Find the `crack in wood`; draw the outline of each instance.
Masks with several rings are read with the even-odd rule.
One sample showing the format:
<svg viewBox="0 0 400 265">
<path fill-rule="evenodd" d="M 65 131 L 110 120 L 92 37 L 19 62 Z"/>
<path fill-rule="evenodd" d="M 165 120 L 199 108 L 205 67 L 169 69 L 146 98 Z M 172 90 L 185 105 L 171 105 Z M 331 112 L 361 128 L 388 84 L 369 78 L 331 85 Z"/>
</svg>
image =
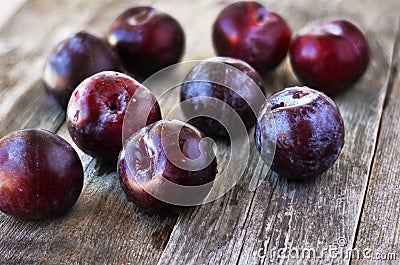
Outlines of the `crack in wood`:
<svg viewBox="0 0 400 265">
<path fill-rule="evenodd" d="M 377 164 L 384 163 L 379 161 L 380 159 L 378 152 L 381 144 L 382 132 L 388 128 L 383 127 L 384 123 L 385 115 L 388 115 L 387 110 L 390 106 L 389 103 L 395 90 L 398 89 L 399 79 L 399 75 L 398 68 L 400 64 L 400 15 L 398 18 L 398 26 L 394 43 L 393 48 L 392 57 L 387 87 L 383 105 L 382 113 L 378 128 L 377 139 L 373 151 L 373 156 L 370 164 L 368 178 L 358 221 L 354 239 L 352 246 L 352 249 L 356 249 L 359 247 L 358 244 L 361 236 L 365 236 L 361 232 L 362 227 L 369 225 L 362 222 L 366 212 L 371 209 L 366 208 L 366 203 L 368 199 L 369 191 L 375 187 L 371 183 L 371 179 L 373 178 L 374 168 Z M 358 263 L 359 261 L 352 255 L 350 260 L 349 260 L 348 264 Z M 397 223 L 394 227 L 400 228 L 400 219 L 397 219 Z M 400 259 L 400 251 L 397 255 L 397 258 Z M 394 249 L 394 241 L 393 246 Z"/>
</svg>

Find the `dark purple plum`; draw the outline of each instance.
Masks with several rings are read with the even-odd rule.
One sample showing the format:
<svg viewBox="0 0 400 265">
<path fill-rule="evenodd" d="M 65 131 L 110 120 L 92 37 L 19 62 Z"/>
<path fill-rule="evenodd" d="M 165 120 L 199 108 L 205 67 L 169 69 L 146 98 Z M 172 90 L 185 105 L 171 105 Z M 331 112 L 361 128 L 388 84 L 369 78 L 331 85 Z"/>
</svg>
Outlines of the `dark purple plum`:
<svg viewBox="0 0 400 265">
<path fill-rule="evenodd" d="M 184 50 L 184 45 L 185 39 L 184 32 L 178 21 L 171 16 L 157 9 L 147 6 L 137 6 L 126 10 L 115 19 L 109 29 L 108 34 L 108 41 L 115 49 L 119 55 L 126 69 L 130 72 L 145 78 L 158 71 L 168 66 L 179 62 Z"/>
<path fill-rule="evenodd" d="M 316 23 L 303 29 L 292 41 L 289 52 L 292 67 L 296 75 L 305 85 L 322 91 L 330 95 L 335 95 L 351 87 L 363 74 L 368 66 L 370 55 L 370 50 L 368 42 L 362 31 L 351 22 L 341 20 Z"/>
<path fill-rule="evenodd" d="M 188 116 L 194 113 L 199 113 L 198 117 L 188 120 L 191 124 L 198 128 L 206 135 L 213 138 L 226 138 L 229 136 L 227 131 L 219 121 L 210 117 L 200 116 L 206 110 L 220 116 L 221 120 L 228 120 L 232 118 L 227 111 L 227 106 L 220 104 L 215 104 L 203 97 L 210 97 L 220 100 L 230 106 L 239 116 L 248 130 L 256 124 L 256 115 L 260 106 L 264 99 L 264 82 L 257 72 L 248 64 L 242 60 L 225 57 L 215 57 L 203 61 L 194 66 L 185 79 L 181 89 L 181 101 L 192 99 L 192 103 L 187 105 L 182 105 L 183 111 Z M 258 109 L 254 113 L 251 106 L 258 105 Z M 241 71 L 232 71 L 232 68 L 240 70 Z M 222 69 L 220 65 L 228 67 Z M 217 84 L 214 80 L 221 80 Z"/>
<path fill-rule="evenodd" d="M 213 25 L 212 37 L 215 50 L 218 55 L 237 58 L 245 61 L 251 65 L 258 71 L 260 75 L 263 75 L 277 66 L 285 58 L 290 43 L 291 35 L 291 31 L 288 25 L 284 19 L 275 13 L 268 11 L 264 6 L 257 2 L 251 1 L 239 1 L 230 5 L 221 11 Z"/>
<path fill-rule="evenodd" d="M 308 179 L 320 175 L 329 169 L 337 159 L 341 151 L 344 144 L 344 124 L 339 110 L 334 102 L 327 96 L 321 92 L 305 87 L 293 87 L 284 90 L 273 95 L 267 99 L 260 111 L 257 122 L 255 137 L 256 146 L 262 157 L 266 162 L 271 156 L 271 144 L 276 144 L 275 155 L 272 162 L 271 169 L 280 175 L 289 179 Z"/>
<path fill-rule="evenodd" d="M 140 130 L 129 138 L 120 154 L 118 165 L 118 171 L 122 187 L 128 199 L 146 211 L 163 215 L 179 212 L 192 205 L 201 203 L 211 188 L 217 172 L 217 163 L 212 145 L 201 143 L 205 136 L 196 128 L 186 123 L 176 120 L 161 120 Z M 204 188 L 193 190 L 185 190 L 186 187 L 197 187 L 207 184 Z M 182 190 L 168 184 L 168 183 L 181 184 Z"/>
<path fill-rule="evenodd" d="M 43 77 L 44 87 L 48 95 L 63 108 L 66 109 L 70 97 L 74 89 L 86 78 L 101 71 L 108 70 L 122 71 L 122 65 L 118 57 L 106 40 L 97 37 L 87 32 L 79 32 L 60 42 L 51 52 L 45 64 Z"/>
<path fill-rule="evenodd" d="M 84 178 L 83 169 L 80 159 L 76 152 L 70 144 L 60 137 L 50 132 L 43 130 L 30 129 L 13 132 L 4 137 L 0 141 L 0 210 L 12 216 L 25 219 L 41 219 L 54 218 L 65 214 L 76 202 L 82 190 Z"/>
<path fill-rule="evenodd" d="M 84 80 L 74 91 L 69 102 L 67 110 L 67 120 L 68 130 L 73 140 L 81 150 L 105 163 L 112 163 L 117 161 L 118 155 L 122 147 L 122 129 L 125 116 L 128 105 L 131 100 L 133 105 L 129 105 L 130 113 L 125 127 L 130 135 L 145 126 L 161 119 L 161 111 L 154 95 L 146 88 L 134 79 L 124 74 L 112 71 L 104 71 L 96 74 Z"/>
</svg>

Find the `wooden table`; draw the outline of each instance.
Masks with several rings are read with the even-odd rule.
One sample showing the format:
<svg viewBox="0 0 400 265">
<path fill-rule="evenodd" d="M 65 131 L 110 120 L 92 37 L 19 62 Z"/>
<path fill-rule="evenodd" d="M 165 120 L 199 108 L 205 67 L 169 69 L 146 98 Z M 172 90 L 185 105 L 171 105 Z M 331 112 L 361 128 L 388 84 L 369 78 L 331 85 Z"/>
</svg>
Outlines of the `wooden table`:
<svg viewBox="0 0 400 265">
<path fill-rule="evenodd" d="M 358 0 L 342 1 L 283 0 L 279 1 L 262 1 L 271 9 L 286 18 L 294 33 L 310 22 L 324 18 L 345 18 L 354 22 L 366 31 L 372 48 L 372 59 L 365 75 L 354 87 L 344 94 L 335 98 L 345 121 L 346 144 L 337 162 L 329 171 L 313 181 L 302 183 L 286 181 L 269 172 L 260 159 L 252 143 L 250 160 L 245 174 L 234 188 L 223 197 L 179 216 L 162 217 L 148 215 L 126 200 L 114 169 L 104 167 L 91 158 L 79 152 L 85 171 L 85 187 L 77 203 L 66 216 L 51 221 L 22 221 L 0 213 L 0 264 L 88 264 L 256 264 L 260 263 L 311 264 L 398 264 L 400 259 L 400 73 L 397 69 L 400 65 L 400 5 L 397 0 L 388 1 Z M 184 60 L 206 58 L 214 55 L 210 34 L 211 26 L 217 14 L 229 1 L 173 1 L 140 1 L 24 0 L 14 1 L 1 1 L 7 7 L 0 30 L 0 137 L 14 130 L 26 128 L 42 128 L 56 132 L 71 142 L 65 126 L 65 113 L 49 102 L 41 86 L 40 79 L 45 58 L 51 48 L 67 35 L 84 28 L 99 35 L 103 34 L 114 17 L 131 5 L 143 3 L 154 5 L 176 17 L 185 28 L 187 40 Z M 286 59 L 277 70 L 265 77 L 268 94 L 298 83 L 291 71 Z M 356 254 L 335 258 L 323 252 L 334 247 L 363 250 L 373 258 L 398 259 L 384 261 L 358 258 Z M 248 190 L 248 180 L 254 176 L 266 177 L 256 191 Z M 295 248 L 304 254 L 306 248 L 313 249 L 318 257 L 294 257 Z M 219 151 L 220 166 L 224 164 L 224 151 Z"/>
</svg>

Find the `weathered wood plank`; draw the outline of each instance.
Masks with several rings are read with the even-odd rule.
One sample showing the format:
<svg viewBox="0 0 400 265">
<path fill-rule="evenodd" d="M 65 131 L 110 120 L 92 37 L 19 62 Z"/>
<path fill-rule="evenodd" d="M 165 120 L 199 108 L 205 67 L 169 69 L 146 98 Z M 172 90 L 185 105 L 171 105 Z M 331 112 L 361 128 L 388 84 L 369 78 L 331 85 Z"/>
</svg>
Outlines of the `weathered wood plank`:
<svg viewBox="0 0 400 265">
<path fill-rule="evenodd" d="M 400 159 L 400 124 L 398 120 L 398 115 L 400 112 L 400 105 L 399 101 L 400 93 L 400 53 L 399 49 L 400 41 L 400 27 L 397 36 L 397 44 L 395 48 L 396 55 L 394 56 L 393 71 L 394 81 L 389 83 L 388 93 L 386 97 L 386 105 L 383 112 L 376 152 L 374 158 L 371 174 L 366 194 L 357 236 L 354 248 L 360 250 L 360 256 L 353 255 L 352 264 L 374 264 L 387 260 L 388 263 L 398 264 L 400 257 L 400 193 L 399 189 L 400 185 L 400 167 L 399 163 Z M 368 255 L 368 257 L 362 255 L 364 254 Z"/>
<path fill-rule="evenodd" d="M 5 24 L 7 24 L 9 18 L 18 11 L 18 9 L 22 7 L 25 3 L 28 0 L 16 0 L 12 1 L 2 0 L 0 2 L 0 4 L 2 8 L 0 10 L 0 28 Z"/>
<path fill-rule="evenodd" d="M 356 12 L 352 7 L 357 3 L 340 1 L 336 3 L 299 1 L 293 2 L 280 2 L 269 3 L 273 10 L 281 10 L 281 14 L 288 19 L 289 23 L 295 31 L 304 24 L 323 17 L 343 17 L 352 20 L 366 30 L 372 46 L 372 61 L 367 73 L 354 88 L 336 99 L 344 118 L 347 133 L 345 147 L 337 163 L 325 174 L 318 179 L 305 183 L 289 182 L 279 178 L 274 174 L 268 174 L 267 178 L 255 192 L 248 191 L 247 181 L 255 175 L 266 175 L 267 171 L 253 147 L 253 156 L 242 181 L 226 196 L 212 203 L 203 206 L 180 218 L 158 264 L 254 264 L 271 262 L 268 255 L 274 255 L 273 263 L 323 264 L 328 263 L 347 264 L 351 256 L 334 259 L 323 253 L 323 249 L 346 242 L 346 246 L 352 246 L 369 175 L 388 78 L 390 57 L 393 51 L 394 35 L 397 29 L 398 15 L 390 6 L 382 6 L 366 3 L 365 8 L 359 4 Z M 275 86 L 273 90 L 281 90 L 283 86 L 297 84 L 288 66 L 284 64 L 285 73 L 278 72 L 274 73 L 276 79 L 270 83 Z M 287 252 L 291 249 L 303 249 L 309 247 L 316 252 L 314 258 L 304 258 L 290 259 Z M 285 258 L 276 256 L 278 248 L 286 248 Z M 266 256 L 265 260 L 258 257 L 258 250 L 265 251 Z M 369 9 L 371 4 L 376 9 Z"/>
</svg>

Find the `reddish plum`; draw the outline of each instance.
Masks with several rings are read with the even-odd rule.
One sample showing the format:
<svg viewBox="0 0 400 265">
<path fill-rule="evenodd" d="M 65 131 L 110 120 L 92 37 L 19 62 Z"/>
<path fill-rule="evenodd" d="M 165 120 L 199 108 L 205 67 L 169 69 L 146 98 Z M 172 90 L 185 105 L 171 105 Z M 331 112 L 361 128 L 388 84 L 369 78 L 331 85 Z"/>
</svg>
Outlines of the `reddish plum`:
<svg viewBox="0 0 400 265">
<path fill-rule="evenodd" d="M 106 70 L 111 70 L 122 71 L 122 66 L 117 56 L 106 40 L 97 37 L 86 32 L 79 32 L 60 42 L 52 51 L 45 64 L 43 78 L 44 86 L 47 93 L 52 99 L 65 109 L 66 109 L 70 97 L 74 89 L 86 78 L 98 72 Z"/>
<path fill-rule="evenodd" d="M 275 155 L 272 162 L 271 169 L 280 175 L 292 179 L 308 179 L 320 175 L 331 167 L 338 157 L 344 144 L 344 124 L 338 108 L 330 98 L 321 92 L 305 87 L 293 87 L 284 90 L 275 94 L 268 98 L 261 109 L 258 117 L 255 136 L 256 146 L 260 153 L 263 159 L 267 161 L 271 156 L 271 144 L 276 144 Z"/>
<path fill-rule="evenodd" d="M 65 213 L 75 204 L 82 190 L 84 177 L 82 164 L 76 152 L 69 143 L 60 137 L 50 132 L 43 130 L 30 129 L 13 132 L 9 134 L 0 140 L 0 210 L 7 214 L 20 218 L 29 219 L 40 219 L 57 217 Z"/>
<path fill-rule="evenodd" d="M 362 31 L 353 24 L 347 21 L 337 20 L 317 23 L 303 29 L 292 41 L 289 52 L 292 67 L 297 77 L 306 85 L 324 92 L 331 96 L 345 90 L 354 84 L 362 75 L 367 68 L 370 56 L 370 51 L 368 42 Z"/>
<path fill-rule="evenodd" d="M 122 147 L 122 128 L 128 104 L 132 100 L 132 104 L 130 108 L 135 117 L 129 116 L 128 126 L 126 126 L 131 133 L 135 132 L 145 126 L 161 119 L 161 113 L 160 108 L 153 94 L 138 82 L 132 78 L 124 74 L 111 71 L 104 71 L 96 74 L 84 80 L 74 91 L 69 102 L 67 110 L 67 123 L 69 132 L 73 140 L 82 151 L 106 163 L 117 161 L 118 155 Z"/>
<path fill-rule="evenodd" d="M 167 214 L 181 211 L 192 205 L 200 204 L 209 192 L 217 172 L 217 163 L 212 145 L 202 143 L 204 136 L 198 129 L 186 123 L 176 120 L 161 120 L 142 129 L 130 137 L 120 154 L 118 165 L 118 171 L 122 187 L 128 199 L 150 213 Z M 169 183 L 181 185 L 182 189 L 178 189 Z"/>
<path fill-rule="evenodd" d="M 149 6 L 138 6 L 126 10 L 113 21 L 108 33 L 108 40 L 118 53 L 126 69 L 130 72 L 145 78 L 167 66 L 177 63 L 181 58 L 184 48 L 184 32 L 178 21 L 171 16 L 161 11 Z"/>
<path fill-rule="evenodd" d="M 181 88 L 181 101 L 192 99 L 191 104 L 186 105 L 182 105 L 182 109 L 188 117 L 191 113 L 198 114 L 196 118 L 190 119 L 189 123 L 200 129 L 206 135 L 215 138 L 224 138 L 228 137 L 228 131 L 218 122 L 224 120 L 228 120 L 233 117 L 227 111 L 227 106 L 220 104 L 214 104 L 205 97 L 209 97 L 218 99 L 230 106 L 239 116 L 248 130 L 256 124 L 256 116 L 258 109 L 254 113 L 251 107 L 255 105 L 259 102 L 259 108 L 264 98 L 264 82 L 257 72 L 248 64 L 242 60 L 225 57 L 215 57 L 203 61 L 196 65 L 188 74 Z M 206 111 L 221 115 L 219 121 L 210 117 L 201 116 L 202 112 Z M 232 71 L 236 69 L 240 71 Z"/>
<path fill-rule="evenodd" d="M 251 65 L 262 75 L 276 67 L 285 58 L 290 43 L 291 31 L 288 25 L 284 19 L 278 15 L 269 11 L 259 3 L 251 1 L 240 1 L 232 4 L 225 8 L 218 16 L 213 25 L 213 29 L 212 36 L 215 50 L 219 56 L 225 56 L 237 58 L 245 61 Z"/>
</svg>

